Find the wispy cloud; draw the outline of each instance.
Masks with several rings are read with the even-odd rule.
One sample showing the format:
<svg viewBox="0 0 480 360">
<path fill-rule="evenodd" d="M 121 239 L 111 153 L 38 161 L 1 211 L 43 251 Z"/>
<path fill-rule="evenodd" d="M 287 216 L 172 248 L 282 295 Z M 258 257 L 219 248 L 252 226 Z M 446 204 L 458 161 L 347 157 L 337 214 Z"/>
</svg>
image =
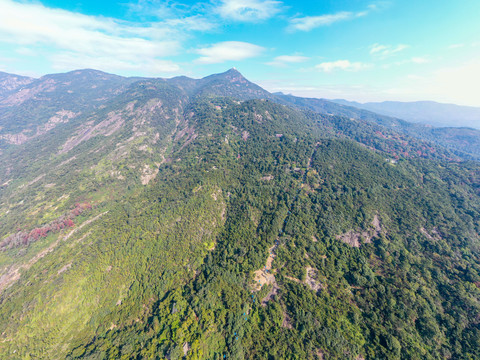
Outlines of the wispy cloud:
<svg viewBox="0 0 480 360">
<path fill-rule="evenodd" d="M 385 64 L 384 63 L 381 67 L 384 69 L 389 69 L 393 67 L 394 66 L 400 66 L 404 65 L 413 64 L 421 65 L 431 63 L 431 62 L 430 58 L 423 56 L 416 56 L 418 57 L 414 57 L 408 58 L 403 60 Z"/>
<path fill-rule="evenodd" d="M 238 61 L 258 56 L 266 49 L 262 47 L 251 43 L 234 41 L 227 41 L 214 44 L 210 46 L 198 49 L 195 52 L 202 56 L 196 60 L 197 63 L 206 64 L 222 63 L 228 61 Z"/>
<path fill-rule="evenodd" d="M 393 5 L 393 1 L 389 0 L 380 0 L 367 6 L 367 9 L 370 11 L 381 11 L 386 9 Z"/>
<path fill-rule="evenodd" d="M 338 22 L 350 20 L 363 17 L 369 15 L 371 12 L 378 11 L 388 6 L 389 2 L 382 1 L 384 2 L 380 2 L 368 5 L 366 9 L 362 11 L 355 12 L 347 11 L 343 11 L 331 14 L 325 14 L 316 16 L 312 16 L 298 17 L 291 19 L 287 30 L 291 32 L 298 31 L 310 31 L 316 28 L 324 26 L 328 26 Z"/>
<path fill-rule="evenodd" d="M 23 48 L 34 45 L 38 48 L 42 47 L 56 69 L 67 69 L 89 67 L 95 67 L 102 70 L 115 71 L 129 69 L 152 69 L 151 74 L 177 72 L 180 67 L 165 58 L 179 53 L 180 49 L 188 31 L 209 29 L 211 25 L 206 21 L 197 17 L 189 17 L 148 23 L 131 23 L 111 18 L 84 15 L 79 13 L 58 9 L 49 8 L 38 3 L 21 3 L 10 0 L 1 0 L 0 25 L 0 42 L 16 44 Z"/>
<path fill-rule="evenodd" d="M 145 73 L 153 75 L 167 73 L 179 73 L 181 69 L 179 65 L 170 60 L 156 59 L 144 59 L 139 62 L 131 61 L 119 58 L 114 58 L 107 56 L 94 56 L 69 52 L 63 52 L 63 53 L 56 55 L 51 58 L 52 66 L 55 70 L 61 71 L 82 68 L 102 69 L 105 71 L 111 71 L 111 69 L 115 69 L 117 71 L 127 71 L 135 73 Z"/>
<path fill-rule="evenodd" d="M 164 26 L 171 28 L 180 29 L 187 31 L 208 31 L 213 29 L 217 27 L 217 24 L 201 15 L 192 15 L 194 16 L 189 16 L 181 18 L 173 18 L 167 19 L 163 21 Z"/>
<path fill-rule="evenodd" d="M 465 44 L 461 43 L 456 43 L 458 44 L 452 44 L 448 46 L 448 49 L 452 49 L 451 50 L 465 47 Z"/>
<path fill-rule="evenodd" d="M 404 44 L 400 44 L 395 46 L 389 45 L 384 45 L 376 43 L 370 46 L 370 54 L 381 58 L 386 58 L 394 55 L 401 52 L 410 47 L 409 45 Z"/>
<path fill-rule="evenodd" d="M 236 21 L 245 22 L 255 22 L 268 19 L 273 17 L 282 11 L 283 2 L 271 0 L 222 0 L 220 4 L 216 10 L 223 18 Z"/>
<path fill-rule="evenodd" d="M 411 62 L 417 64 L 426 64 L 431 62 L 430 59 L 429 59 L 425 57 L 414 57 L 410 59 Z"/>
<path fill-rule="evenodd" d="M 195 18 L 203 20 L 207 19 L 209 13 L 212 13 L 212 10 L 215 5 L 209 2 L 189 2 L 187 5 L 179 1 L 165 0 L 132 0 L 135 2 L 128 2 L 121 4 L 130 10 L 128 12 L 131 17 L 138 19 L 144 22 L 149 22 L 168 19 L 174 19 Z"/>
<path fill-rule="evenodd" d="M 323 26 L 327 26 L 339 21 L 346 20 L 350 19 L 354 17 L 354 13 L 350 12 L 338 12 L 340 13 L 315 16 L 308 16 L 299 18 L 295 18 L 291 20 L 289 25 L 288 30 L 293 31 L 310 31 L 315 28 Z"/>
<path fill-rule="evenodd" d="M 267 65 L 279 67 L 284 67 L 288 65 L 289 64 L 302 63 L 307 61 L 311 58 L 299 55 L 281 55 L 283 56 L 278 56 L 273 59 L 273 61 L 267 63 Z"/>
<path fill-rule="evenodd" d="M 336 70 L 351 71 L 358 71 L 366 69 L 372 66 L 366 63 L 358 62 L 351 62 L 348 60 L 338 60 L 331 62 L 324 62 L 317 65 L 315 67 L 317 70 L 328 73 Z"/>
</svg>

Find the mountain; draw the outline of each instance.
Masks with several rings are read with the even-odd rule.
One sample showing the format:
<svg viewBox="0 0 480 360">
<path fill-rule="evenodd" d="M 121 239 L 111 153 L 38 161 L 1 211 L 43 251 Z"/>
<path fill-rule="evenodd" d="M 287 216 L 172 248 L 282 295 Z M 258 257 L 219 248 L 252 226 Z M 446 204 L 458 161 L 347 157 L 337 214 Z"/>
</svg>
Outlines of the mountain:
<svg viewBox="0 0 480 360">
<path fill-rule="evenodd" d="M 342 99 L 332 100 L 337 103 L 371 111 L 376 113 L 399 118 L 407 120 L 411 122 L 427 124 L 439 127 L 467 127 L 480 129 L 480 108 L 476 107 L 453 105 L 455 104 L 446 104 L 429 101 L 405 102 L 397 102 L 393 101 L 361 103 L 347 101 Z"/>
<path fill-rule="evenodd" d="M 30 84 L 34 79 L 28 77 L 0 72 L 0 98 L 4 97 L 9 94 L 17 90 L 23 86 Z"/>
<path fill-rule="evenodd" d="M 193 97 L 205 96 L 209 97 L 214 96 L 231 97 L 240 100 L 263 99 L 276 99 L 273 95 L 259 86 L 249 81 L 236 69 L 233 68 L 223 73 L 211 75 L 201 79 L 193 79 L 183 76 L 165 80 L 170 84 L 181 88 L 188 96 Z"/>
<path fill-rule="evenodd" d="M 120 94 L 129 83 L 137 79 L 128 79 L 94 70 L 81 70 L 63 74 L 46 75 L 38 79 L 23 79 L 24 85 L 16 91 L 7 93 L 0 97 L 0 142 L 20 145 L 30 139 L 37 137 L 54 128 L 59 124 L 68 122 L 81 114 L 103 106 L 104 102 Z"/>
<path fill-rule="evenodd" d="M 480 159 L 480 130 L 469 128 L 455 127 L 445 128 L 437 128 L 427 125 L 410 122 L 397 118 L 384 115 L 360 108 L 353 103 L 342 101 L 339 103 L 323 99 L 307 98 L 296 97 L 292 95 L 277 94 L 278 97 L 288 103 L 301 109 L 308 109 L 320 113 L 348 117 L 352 119 L 356 119 L 378 124 L 394 130 L 422 140 L 432 142 L 447 148 L 455 152 L 460 156 L 465 156 Z M 348 104 L 354 104 L 350 107 Z"/>
<path fill-rule="evenodd" d="M 170 79 L 124 78 L 88 70 L 59 74 L 45 90 L 43 77 L 27 85 L 40 90 L 26 101 L 8 105 L 4 132 L 39 128 L 60 110 L 80 113 L 18 144 L 5 141 L 0 147 L 0 352 L 1 359 L 35 358 L 98 359 L 434 359 L 443 358 L 470 359 L 480 357 L 480 222 L 480 164 L 469 155 L 427 139 L 411 136 L 401 128 L 409 123 L 364 113 L 366 120 L 353 110 L 325 102 L 329 114 L 320 111 L 322 100 L 286 99 L 266 92 L 233 70 L 201 79 L 177 78 Z M 439 129 L 452 144 L 466 141 L 462 134 Z M 15 109 L 23 111 L 23 122 L 16 125 Z M 352 112 L 353 116 L 334 114 L 335 109 Z"/>
</svg>

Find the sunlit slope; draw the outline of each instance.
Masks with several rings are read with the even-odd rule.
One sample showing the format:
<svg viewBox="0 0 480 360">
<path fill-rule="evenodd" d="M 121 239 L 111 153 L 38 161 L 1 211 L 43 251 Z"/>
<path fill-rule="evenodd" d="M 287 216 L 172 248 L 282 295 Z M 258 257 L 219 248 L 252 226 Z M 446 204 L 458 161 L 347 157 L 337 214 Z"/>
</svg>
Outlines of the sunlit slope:
<svg viewBox="0 0 480 360">
<path fill-rule="evenodd" d="M 130 190 L 78 215 L 75 225 L 25 247 L 29 252 L 43 241 L 48 251 L 32 257 L 2 294 L 0 312 L 2 335 L 0 350 L 3 358 L 148 358 L 195 359 L 250 358 L 401 359 L 478 358 L 479 266 L 479 164 L 451 162 L 448 151 L 436 148 L 425 156 L 395 152 L 408 139 L 413 154 L 425 144 L 382 128 L 342 118 L 305 113 L 265 100 L 241 101 L 210 96 L 183 99 L 177 127 L 173 128 L 165 154 L 152 149 L 152 156 L 163 156 L 157 175 L 146 186 L 132 183 Z M 97 143 L 93 137 L 66 152 L 77 151 Z M 97 137 L 99 149 L 110 136 Z M 9 249 L 11 255 L 24 248 Z M 164 93 L 159 87 L 151 93 Z"/>
</svg>

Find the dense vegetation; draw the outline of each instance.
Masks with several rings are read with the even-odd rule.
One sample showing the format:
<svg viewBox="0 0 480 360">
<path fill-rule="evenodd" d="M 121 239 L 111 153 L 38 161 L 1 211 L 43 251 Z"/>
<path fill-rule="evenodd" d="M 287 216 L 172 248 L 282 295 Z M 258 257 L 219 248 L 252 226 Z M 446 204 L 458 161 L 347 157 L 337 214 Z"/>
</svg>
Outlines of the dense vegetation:
<svg viewBox="0 0 480 360">
<path fill-rule="evenodd" d="M 322 99 L 306 98 L 294 97 L 296 96 L 279 94 L 278 98 L 287 104 L 295 106 L 302 109 L 308 109 L 323 114 L 337 115 L 353 119 L 360 120 L 363 124 L 367 123 L 380 125 L 399 135 L 406 135 L 410 138 L 415 138 L 424 141 L 439 145 L 452 151 L 456 157 L 472 159 L 480 159 L 480 131 L 474 128 L 458 127 L 454 128 L 450 127 L 446 127 L 436 128 L 429 125 L 411 123 L 404 120 L 412 120 L 407 117 L 403 120 L 396 118 L 379 114 L 362 108 L 362 104 L 354 103 L 352 105 L 359 105 L 360 108 L 352 106 L 347 102 L 342 101 L 338 103 Z M 445 117 L 445 113 L 440 116 Z M 452 120 L 448 121 L 451 125 Z M 451 105 L 443 105 L 448 107 Z"/>
<path fill-rule="evenodd" d="M 144 131 L 164 130 L 155 145 L 146 139 L 135 146 L 151 145 L 151 153 L 128 147 L 128 157 L 115 157 L 117 144 L 129 144 L 139 111 L 116 134 L 91 137 L 62 155 L 53 150 L 64 144 L 76 124 L 66 124 L 58 130 L 53 149 L 35 153 L 33 144 L 11 152 L 10 158 L 27 154 L 38 159 L 40 169 L 11 166 L 18 184 L 48 164 L 59 164 L 75 155 L 71 168 L 63 168 L 64 186 L 41 201 L 56 203 L 57 211 L 39 200 L 40 191 L 61 174 L 50 173 L 19 195 L 7 186 L 2 192 L 4 237 L 46 224 L 74 209 L 80 198 L 93 204 L 74 217 L 75 226 L 50 232 L 26 245 L 2 251 L 2 266 L 12 269 L 20 262 L 19 277 L 3 290 L 0 300 L 1 358 L 174 359 L 475 359 L 480 357 L 480 165 L 473 161 L 453 161 L 455 155 L 445 149 L 378 125 L 336 116 L 298 111 L 271 101 L 257 100 L 241 101 L 217 96 L 219 79 L 214 78 L 214 92 L 205 88 L 196 94 L 184 83 L 185 92 L 162 82 L 139 82 L 95 118 L 98 123 L 114 109 L 124 109 L 136 98 L 135 110 L 152 105 L 152 99 L 161 99 L 167 113 L 156 110 L 146 119 Z M 134 165 L 146 161 L 159 164 L 155 179 L 143 187 Z M 108 171 L 90 167 L 105 159 L 109 159 Z M 56 199 L 67 193 L 72 195 L 59 206 Z M 26 199 L 18 208 L 6 205 L 19 202 Z"/>
</svg>

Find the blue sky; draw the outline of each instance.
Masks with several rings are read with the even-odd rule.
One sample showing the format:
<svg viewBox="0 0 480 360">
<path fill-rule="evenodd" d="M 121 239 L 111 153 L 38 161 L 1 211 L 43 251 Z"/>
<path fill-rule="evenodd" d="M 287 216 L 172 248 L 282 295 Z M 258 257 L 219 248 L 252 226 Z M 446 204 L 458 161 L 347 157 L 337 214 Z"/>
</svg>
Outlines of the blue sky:
<svg viewBox="0 0 480 360">
<path fill-rule="evenodd" d="M 348 99 L 357 101 L 410 100 L 433 100 L 480 107 L 480 0 L 440 0 L 349 0 L 302 1 L 258 0 L 207 0 L 203 2 L 142 0 L 132 2 L 87 0 L 69 1 L 52 0 L 36 1 L 0 0 L 0 71 L 36 76 L 82 68 L 92 68 L 127 76 L 170 77 L 184 75 L 198 78 L 235 67 L 249 79 L 270 91 L 280 91 L 301 96 Z"/>
</svg>

